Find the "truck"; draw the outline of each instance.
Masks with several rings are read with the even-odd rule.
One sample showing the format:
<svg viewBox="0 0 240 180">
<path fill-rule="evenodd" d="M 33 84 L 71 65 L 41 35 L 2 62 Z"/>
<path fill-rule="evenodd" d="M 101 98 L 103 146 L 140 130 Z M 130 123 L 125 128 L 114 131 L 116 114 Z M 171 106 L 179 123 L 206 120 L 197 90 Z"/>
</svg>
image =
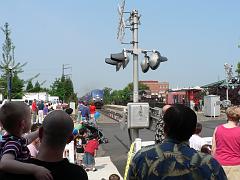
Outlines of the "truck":
<svg viewBox="0 0 240 180">
<path fill-rule="evenodd" d="M 38 101 L 50 102 L 54 104 L 58 102 L 59 102 L 59 97 L 57 96 L 51 96 L 46 92 L 38 92 L 36 93 L 24 93 L 23 98 L 22 98 L 27 104 L 31 105 L 34 99 L 36 99 Z"/>
</svg>

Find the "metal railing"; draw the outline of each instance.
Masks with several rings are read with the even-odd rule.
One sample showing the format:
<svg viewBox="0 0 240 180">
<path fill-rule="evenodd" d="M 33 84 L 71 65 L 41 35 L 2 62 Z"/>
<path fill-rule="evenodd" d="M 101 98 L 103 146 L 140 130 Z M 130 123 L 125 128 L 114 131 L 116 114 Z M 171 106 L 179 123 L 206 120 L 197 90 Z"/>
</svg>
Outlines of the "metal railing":
<svg viewBox="0 0 240 180">
<path fill-rule="evenodd" d="M 127 106 L 113 105 L 107 105 L 103 106 L 102 110 L 105 115 L 119 122 L 127 121 Z M 157 122 L 160 118 L 162 112 L 162 108 L 156 107 L 152 108 L 151 106 L 149 109 L 149 112 L 150 124 L 148 129 L 153 130 L 155 130 L 156 124 Z"/>
</svg>

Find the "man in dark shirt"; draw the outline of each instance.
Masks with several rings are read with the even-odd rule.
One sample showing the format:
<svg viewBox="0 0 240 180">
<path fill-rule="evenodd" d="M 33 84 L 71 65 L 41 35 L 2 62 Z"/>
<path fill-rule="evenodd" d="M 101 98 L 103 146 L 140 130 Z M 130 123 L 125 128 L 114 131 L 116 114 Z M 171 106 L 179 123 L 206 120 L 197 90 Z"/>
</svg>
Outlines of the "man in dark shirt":
<svg viewBox="0 0 240 180">
<path fill-rule="evenodd" d="M 199 152 L 189 147 L 189 139 L 194 132 L 196 127 L 197 117 L 194 111 L 187 107 L 179 104 L 177 105 L 173 105 L 167 109 L 165 113 L 163 118 L 164 124 L 164 130 L 166 137 L 162 144 L 158 144 L 146 147 L 137 152 L 132 161 L 130 167 L 128 175 L 128 180 L 157 180 L 166 179 L 173 180 L 177 179 L 186 180 L 227 180 L 227 178 L 222 167 L 211 155 Z"/>
<path fill-rule="evenodd" d="M 80 166 L 71 163 L 66 159 L 63 158 L 63 153 L 66 143 L 68 143 L 72 140 L 73 122 L 71 118 L 68 114 L 61 110 L 54 110 L 45 117 L 42 127 L 40 127 L 39 132 L 39 138 L 41 139 L 41 143 L 40 147 L 39 152 L 36 159 L 31 159 L 27 162 L 34 164 L 45 167 L 50 170 L 54 180 L 77 179 L 88 180 L 88 176 L 84 169 Z M 34 180 L 33 176 L 24 175 L 8 174 L 3 174 L 0 177 L 1 180 L 13 180 L 15 179 Z"/>
</svg>

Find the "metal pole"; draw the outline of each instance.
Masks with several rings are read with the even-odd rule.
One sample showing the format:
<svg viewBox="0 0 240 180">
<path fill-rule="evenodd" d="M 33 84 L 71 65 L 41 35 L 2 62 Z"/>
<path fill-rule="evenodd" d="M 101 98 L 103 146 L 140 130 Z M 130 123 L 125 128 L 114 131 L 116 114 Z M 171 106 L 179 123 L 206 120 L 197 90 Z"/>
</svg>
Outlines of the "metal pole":
<svg viewBox="0 0 240 180">
<path fill-rule="evenodd" d="M 133 20 L 132 25 L 132 30 L 133 42 L 132 40 L 133 48 L 133 102 L 136 103 L 138 102 L 138 53 L 136 53 L 138 49 L 138 29 L 139 19 L 138 12 L 137 10 L 133 10 L 131 14 L 132 20 Z M 139 129 L 132 129 L 132 139 L 134 142 L 135 138 L 138 138 L 139 136 Z"/>
<path fill-rule="evenodd" d="M 226 100 L 228 101 L 229 100 L 228 93 L 228 82 L 227 82 L 226 95 Z"/>
<path fill-rule="evenodd" d="M 12 69 L 9 69 L 8 72 L 8 101 L 11 101 L 12 85 Z"/>
</svg>

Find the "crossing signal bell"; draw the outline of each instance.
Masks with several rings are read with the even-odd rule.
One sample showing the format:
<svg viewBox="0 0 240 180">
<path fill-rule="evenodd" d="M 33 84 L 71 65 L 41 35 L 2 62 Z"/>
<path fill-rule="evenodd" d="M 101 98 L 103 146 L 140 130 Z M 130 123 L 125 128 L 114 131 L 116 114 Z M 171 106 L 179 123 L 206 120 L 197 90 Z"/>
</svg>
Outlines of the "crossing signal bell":
<svg viewBox="0 0 240 180">
<path fill-rule="evenodd" d="M 111 54 L 110 58 L 105 58 L 105 62 L 108 64 L 117 66 L 116 67 L 116 71 L 120 71 L 119 70 L 121 67 L 122 65 L 123 69 L 127 66 L 127 65 L 129 62 L 129 58 L 125 49 L 123 49 L 123 51 L 121 53 Z"/>
<path fill-rule="evenodd" d="M 153 52 L 150 57 L 145 54 L 144 59 L 141 63 L 142 72 L 145 73 L 149 70 L 149 66 L 152 70 L 156 70 L 159 66 L 161 62 L 164 62 L 168 60 L 166 57 L 162 56 L 161 55 L 158 51 L 153 51 Z"/>
</svg>

